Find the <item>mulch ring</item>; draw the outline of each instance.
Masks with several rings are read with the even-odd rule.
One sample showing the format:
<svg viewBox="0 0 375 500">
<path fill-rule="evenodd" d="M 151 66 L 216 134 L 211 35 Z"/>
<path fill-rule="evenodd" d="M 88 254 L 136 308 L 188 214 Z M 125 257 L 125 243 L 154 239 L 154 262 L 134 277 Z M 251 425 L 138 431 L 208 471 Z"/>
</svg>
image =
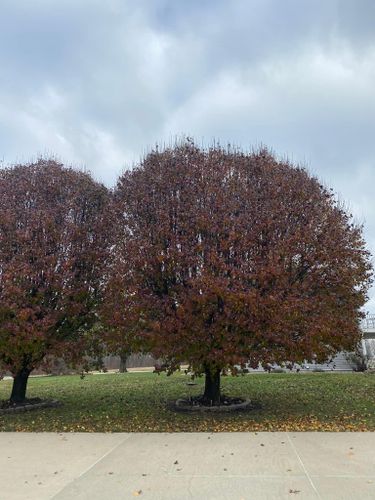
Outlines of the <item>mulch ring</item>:
<svg viewBox="0 0 375 500">
<path fill-rule="evenodd" d="M 13 403 L 8 400 L 6 401 L 0 401 L 0 415 L 4 414 L 13 413 L 17 413 L 47 408 L 59 406 L 62 404 L 57 400 L 43 400 L 39 398 L 32 398 L 26 399 L 21 403 Z"/>
<path fill-rule="evenodd" d="M 172 410 L 180 412 L 192 412 L 225 413 L 254 410 L 260 408 L 260 404 L 248 399 L 237 397 L 230 397 L 222 395 L 220 405 L 209 405 L 204 401 L 201 396 L 183 399 L 179 399 L 170 402 L 168 406 Z"/>
</svg>

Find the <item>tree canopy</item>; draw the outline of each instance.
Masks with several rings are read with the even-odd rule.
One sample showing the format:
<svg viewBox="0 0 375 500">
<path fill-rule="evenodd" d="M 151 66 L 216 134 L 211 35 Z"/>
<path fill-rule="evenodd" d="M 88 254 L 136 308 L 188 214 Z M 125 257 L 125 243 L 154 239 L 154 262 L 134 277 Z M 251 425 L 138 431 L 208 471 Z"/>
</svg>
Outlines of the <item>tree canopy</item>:
<svg viewBox="0 0 375 500">
<path fill-rule="evenodd" d="M 305 170 L 286 161 L 279 161 L 265 149 L 250 153 L 218 146 L 202 150 L 189 140 L 173 147 L 150 152 L 136 168 L 122 174 L 115 193 L 116 233 L 107 285 L 108 304 L 116 304 L 111 321 L 118 331 L 131 332 L 131 339 L 164 361 L 170 373 L 186 361 L 194 374 L 206 374 L 205 398 L 216 404 L 220 399 L 220 371 L 229 368 L 233 370 L 248 363 L 252 366 L 325 360 L 340 350 L 351 350 L 360 339 L 359 320 L 369 284 L 371 267 L 360 226 L 356 225 L 331 192 Z"/>
<path fill-rule="evenodd" d="M 65 167 L 53 160 L 40 160 L 32 164 L 20 165 L 0 170 L 0 370 L 12 372 L 14 382 L 11 400 L 16 402 L 24 399 L 27 379 L 31 371 L 47 362 L 50 354 L 76 360 L 80 359 L 84 350 L 84 333 L 95 319 L 94 312 L 103 275 L 103 253 L 106 248 L 106 235 L 103 225 L 103 212 L 108 200 L 107 189 L 93 180 L 88 174 Z"/>
</svg>

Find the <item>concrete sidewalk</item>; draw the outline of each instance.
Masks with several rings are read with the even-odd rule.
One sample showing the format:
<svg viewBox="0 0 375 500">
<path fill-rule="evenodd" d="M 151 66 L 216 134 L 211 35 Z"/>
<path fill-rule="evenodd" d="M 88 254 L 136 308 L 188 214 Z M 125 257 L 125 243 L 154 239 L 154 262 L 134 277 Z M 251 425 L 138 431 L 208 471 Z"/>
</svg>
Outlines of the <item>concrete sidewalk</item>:
<svg viewBox="0 0 375 500">
<path fill-rule="evenodd" d="M 112 434 L 0 433 L 0 500 L 38 500 L 51 499 L 62 500 L 83 499 L 87 500 L 128 499 L 176 500 L 193 499 L 211 500 L 308 499 L 340 500 L 375 499 L 375 433 L 234 433 Z"/>
</svg>

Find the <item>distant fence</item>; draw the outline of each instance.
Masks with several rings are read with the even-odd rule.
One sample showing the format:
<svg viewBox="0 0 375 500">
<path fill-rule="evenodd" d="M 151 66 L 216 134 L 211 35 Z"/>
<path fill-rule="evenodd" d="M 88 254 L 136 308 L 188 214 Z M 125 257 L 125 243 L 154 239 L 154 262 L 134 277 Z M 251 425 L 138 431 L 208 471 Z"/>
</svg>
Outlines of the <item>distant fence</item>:
<svg viewBox="0 0 375 500">
<path fill-rule="evenodd" d="M 152 367 L 161 362 L 150 355 L 140 354 L 131 354 L 127 359 L 126 368 L 137 368 Z M 52 364 L 49 370 L 47 371 L 40 369 L 33 370 L 33 374 L 43 374 L 47 373 L 55 375 L 59 375 L 75 373 L 81 373 L 80 369 L 73 369 L 66 365 L 63 359 L 55 359 Z M 106 370 L 119 370 L 120 366 L 120 356 L 110 355 L 103 358 L 103 364 Z"/>
<path fill-rule="evenodd" d="M 135 354 L 131 354 L 127 359 L 126 366 L 128 368 L 132 368 L 153 367 L 157 363 L 156 359 L 150 355 Z M 103 360 L 104 365 L 107 370 L 115 370 L 120 368 L 120 356 L 105 356 Z"/>
</svg>

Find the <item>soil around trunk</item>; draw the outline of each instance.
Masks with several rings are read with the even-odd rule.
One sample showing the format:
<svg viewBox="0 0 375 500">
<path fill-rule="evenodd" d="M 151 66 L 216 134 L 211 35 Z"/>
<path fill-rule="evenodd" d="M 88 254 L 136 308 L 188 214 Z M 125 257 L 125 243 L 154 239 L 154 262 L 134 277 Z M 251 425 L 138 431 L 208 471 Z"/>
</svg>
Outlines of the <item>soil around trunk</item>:
<svg viewBox="0 0 375 500">
<path fill-rule="evenodd" d="M 25 399 L 20 402 L 14 402 L 10 400 L 0 401 L 0 414 L 12 413 L 16 413 L 34 410 L 52 407 L 60 406 L 62 404 L 56 400 L 43 400 L 39 398 L 31 398 L 29 399 Z"/>
<path fill-rule="evenodd" d="M 182 398 L 172 402 L 170 406 L 174 411 L 187 412 L 203 412 L 226 413 L 240 411 L 245 411 L 259 409 L 260 405 L 257 403 L 245 398 L 237 397 L 230 397 L 223 395 L 220 398 L 220 404 L 213 405 L 208 403 L 204 395 L 193 397 L 184 399 Z"/>
</svg>

